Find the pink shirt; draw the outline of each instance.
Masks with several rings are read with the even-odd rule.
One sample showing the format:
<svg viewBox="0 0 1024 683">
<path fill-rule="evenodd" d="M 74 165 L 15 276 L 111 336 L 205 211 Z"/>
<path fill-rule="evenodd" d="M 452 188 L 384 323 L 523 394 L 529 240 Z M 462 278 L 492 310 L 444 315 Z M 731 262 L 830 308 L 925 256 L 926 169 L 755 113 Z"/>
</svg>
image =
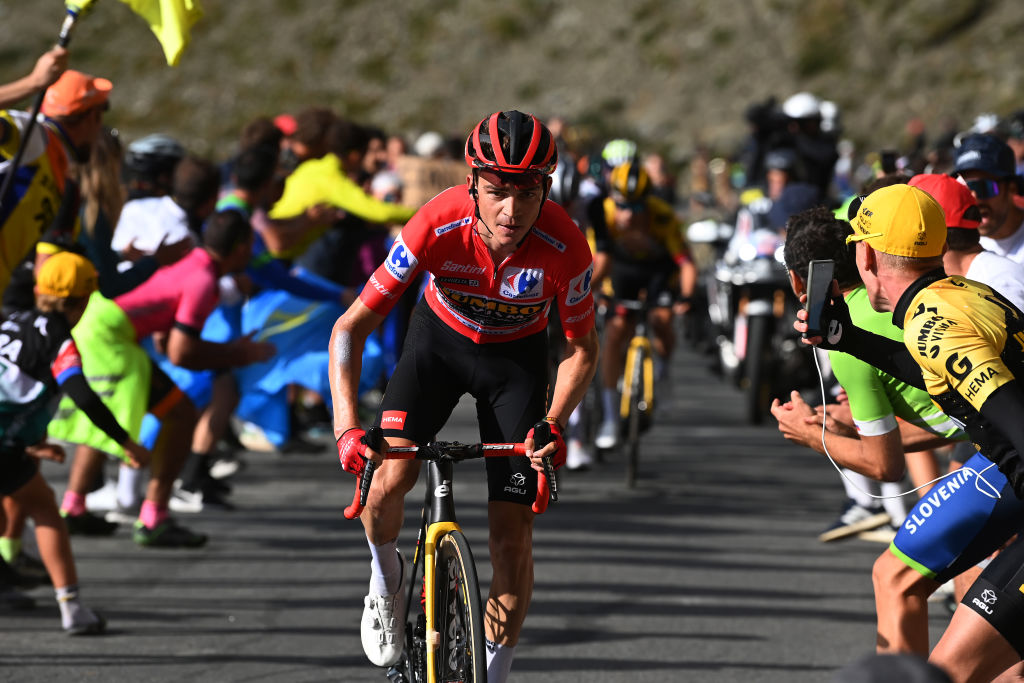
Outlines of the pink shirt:
<svg viewBox="0 0 1024 683">
<path fill-rule="evenodd" d="M 115 302 L 127 314 L 137 332 L 137 338 L 141 339 L 155 332 L 169 332 L 176 324 L 185 327 L 199 335 L 207 318 L 218 304 L 218 267 L 204 248 L 196 247 L 186 256 L 174 264 L 159 268 L 153 276 L 134 289 L 116 298 Z"/>
</svg>

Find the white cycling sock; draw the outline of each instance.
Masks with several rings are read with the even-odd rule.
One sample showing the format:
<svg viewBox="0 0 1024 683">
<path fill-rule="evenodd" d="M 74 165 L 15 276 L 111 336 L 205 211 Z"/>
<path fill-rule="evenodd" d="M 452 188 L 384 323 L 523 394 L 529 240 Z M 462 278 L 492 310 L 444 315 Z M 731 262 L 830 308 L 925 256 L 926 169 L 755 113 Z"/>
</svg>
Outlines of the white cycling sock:
<svg viewBox="0 0 1024 683">
<path fill-rule="evenodd" d="M 864 475 L 845 468 L 842 473 L 847 476 L 841 478 L 847 497 L 863 507 L 870 508 L 878 507 L 878 502 L 868 494 L 878 494 L 879 490 L 879 482 Z"/>
<path fill-rule="evenodd" d="M 490 639 L 486 640 L 487 662 L 487 683 L 505 683 L 508 678 L 515 652 L 516 646 L 508 646 L 494 643 Z"/>
<path fill-rule="evenodd" d="M 118 470 L 117 493 L 117 501 L 120 506 L 126 509 L 132 509 L 140 504 L 139 483 L 143 473 L 143 469 L 134 469 L 122 463 Z"/>
<path fill-rule="evenodd" d="M 617 389 L 602 388 L 602 402 L 604 418 L 607 421 L 615 420 L 618 414 L 618 405 L 619 399 Z"/>
<path fill-rule="evenodd" d="M 890 515 L 892 527 L 900 528 L 911 507 L 917 500 L 917 496 L 903 496 L 911 487 L 905 478 L 899 482 L 881 482 L 880 487 L 880 495 L 887 497 L 881 501 L 886 512 Z"/>
<path fill-rule="evenodd" d="M 371 594 L 383 596 L 391 595 L 397 592 L 401 585 L 401 565 L 397 550 L 397 541 L 393 541 L 379 545 L 375 545 L 367 539 L 371 554 L 371 569 L 370 590 Z"/>
</svg>

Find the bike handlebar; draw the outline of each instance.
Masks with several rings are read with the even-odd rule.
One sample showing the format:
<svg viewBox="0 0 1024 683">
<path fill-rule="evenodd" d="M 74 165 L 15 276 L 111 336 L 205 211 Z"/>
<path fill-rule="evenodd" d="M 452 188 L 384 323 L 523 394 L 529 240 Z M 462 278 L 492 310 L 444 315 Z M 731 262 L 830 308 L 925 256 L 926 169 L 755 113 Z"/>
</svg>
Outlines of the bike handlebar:
<svg viewBox="0 0 1024 683">
<path fill-rule="evenodd" d="M 424 446 L 393 447 L 383 456 L 385 460 L 423 460 L 428 461 L 446 459 L 456 462 L 483 457 L 507 457 L 515 455 L 526 455 L 526 449 L 523 443 L 491 443 L 463 444 L 459 442 L 439 442 L 430 442 Z M 537 494 L 531 509 L 539 515 L 547 509 L 549 500 L 557 500 L 557 487 L 549 458 L 544 458 L 544 472 L 538 472 Z M 348 519 L 354 519 L 360 515 L 365 506 L 376 465 L 372 460 L 368 460 L 357 482 L 352 503 L 344 509 L 344 516 Z M 371 427 L 362 439 L 363 443 L 379 453 L 384 443 L 382 430 L 378 427 Z M 549 430 L 548 435 L 535 434 L 535 450 L 542 448 L 551 439 Z"/>
</svg>

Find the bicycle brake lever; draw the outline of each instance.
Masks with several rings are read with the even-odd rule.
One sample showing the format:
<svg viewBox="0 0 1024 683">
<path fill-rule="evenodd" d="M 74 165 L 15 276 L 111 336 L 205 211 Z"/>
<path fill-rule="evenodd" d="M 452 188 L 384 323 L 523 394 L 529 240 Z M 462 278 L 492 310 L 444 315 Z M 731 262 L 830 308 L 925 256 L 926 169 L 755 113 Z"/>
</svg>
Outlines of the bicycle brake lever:
<svg viewBox="0 0 1024 683">
<path fill-rule="evenodd" d="M 358 490 L 352 504 L 344 509 L 344 516 L 349 519 L 353 519 L 359 516 L 365 506 L 375 470 L 378 466 L 371 460 L 367 460 L 359 480 Z M 383 433 L 380 427 L 370 427 L 361 439 L 363 444 L 380 453 L 383 443 Z"/>
</svg>

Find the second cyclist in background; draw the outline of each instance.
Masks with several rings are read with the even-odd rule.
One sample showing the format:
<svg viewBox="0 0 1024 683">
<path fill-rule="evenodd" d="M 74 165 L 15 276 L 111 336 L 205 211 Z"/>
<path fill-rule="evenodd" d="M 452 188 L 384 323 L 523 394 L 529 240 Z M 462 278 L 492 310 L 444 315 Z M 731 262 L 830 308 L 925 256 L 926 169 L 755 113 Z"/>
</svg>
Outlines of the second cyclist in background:
<svg viewBox="0 0 1024 683">
<path fill-rule="evenodd" d="M 647 173 L 635 158 L 613 168 L 609 178 L 609 195 L 603 202 L 608 233 L 595 235 L 596 251 L 609 254 L 607 273 L 595 273 L 595 291 L 600 291 L 601 280 L 606 274 L 616 298 L 635 301 L 643 295 L 650 306 L 650 322 L 654 336 L 656 385 L 667 376 L 670 358 L 674 345 L 673 312 L 684 312 L 696 284 L 697 272 L 682 236 L 680 222 L 669 204 L 651 194 L 651 184 Z M 612 448 L 617 444 L 619 429 L 619 402 L 617 384 L 622 375 L 625 347 L 632 329 L 623 313 L 617 312 L 606 320 L 601 368 L 603 419 L 595 440 L 597 448 Z"/>
</svg>

